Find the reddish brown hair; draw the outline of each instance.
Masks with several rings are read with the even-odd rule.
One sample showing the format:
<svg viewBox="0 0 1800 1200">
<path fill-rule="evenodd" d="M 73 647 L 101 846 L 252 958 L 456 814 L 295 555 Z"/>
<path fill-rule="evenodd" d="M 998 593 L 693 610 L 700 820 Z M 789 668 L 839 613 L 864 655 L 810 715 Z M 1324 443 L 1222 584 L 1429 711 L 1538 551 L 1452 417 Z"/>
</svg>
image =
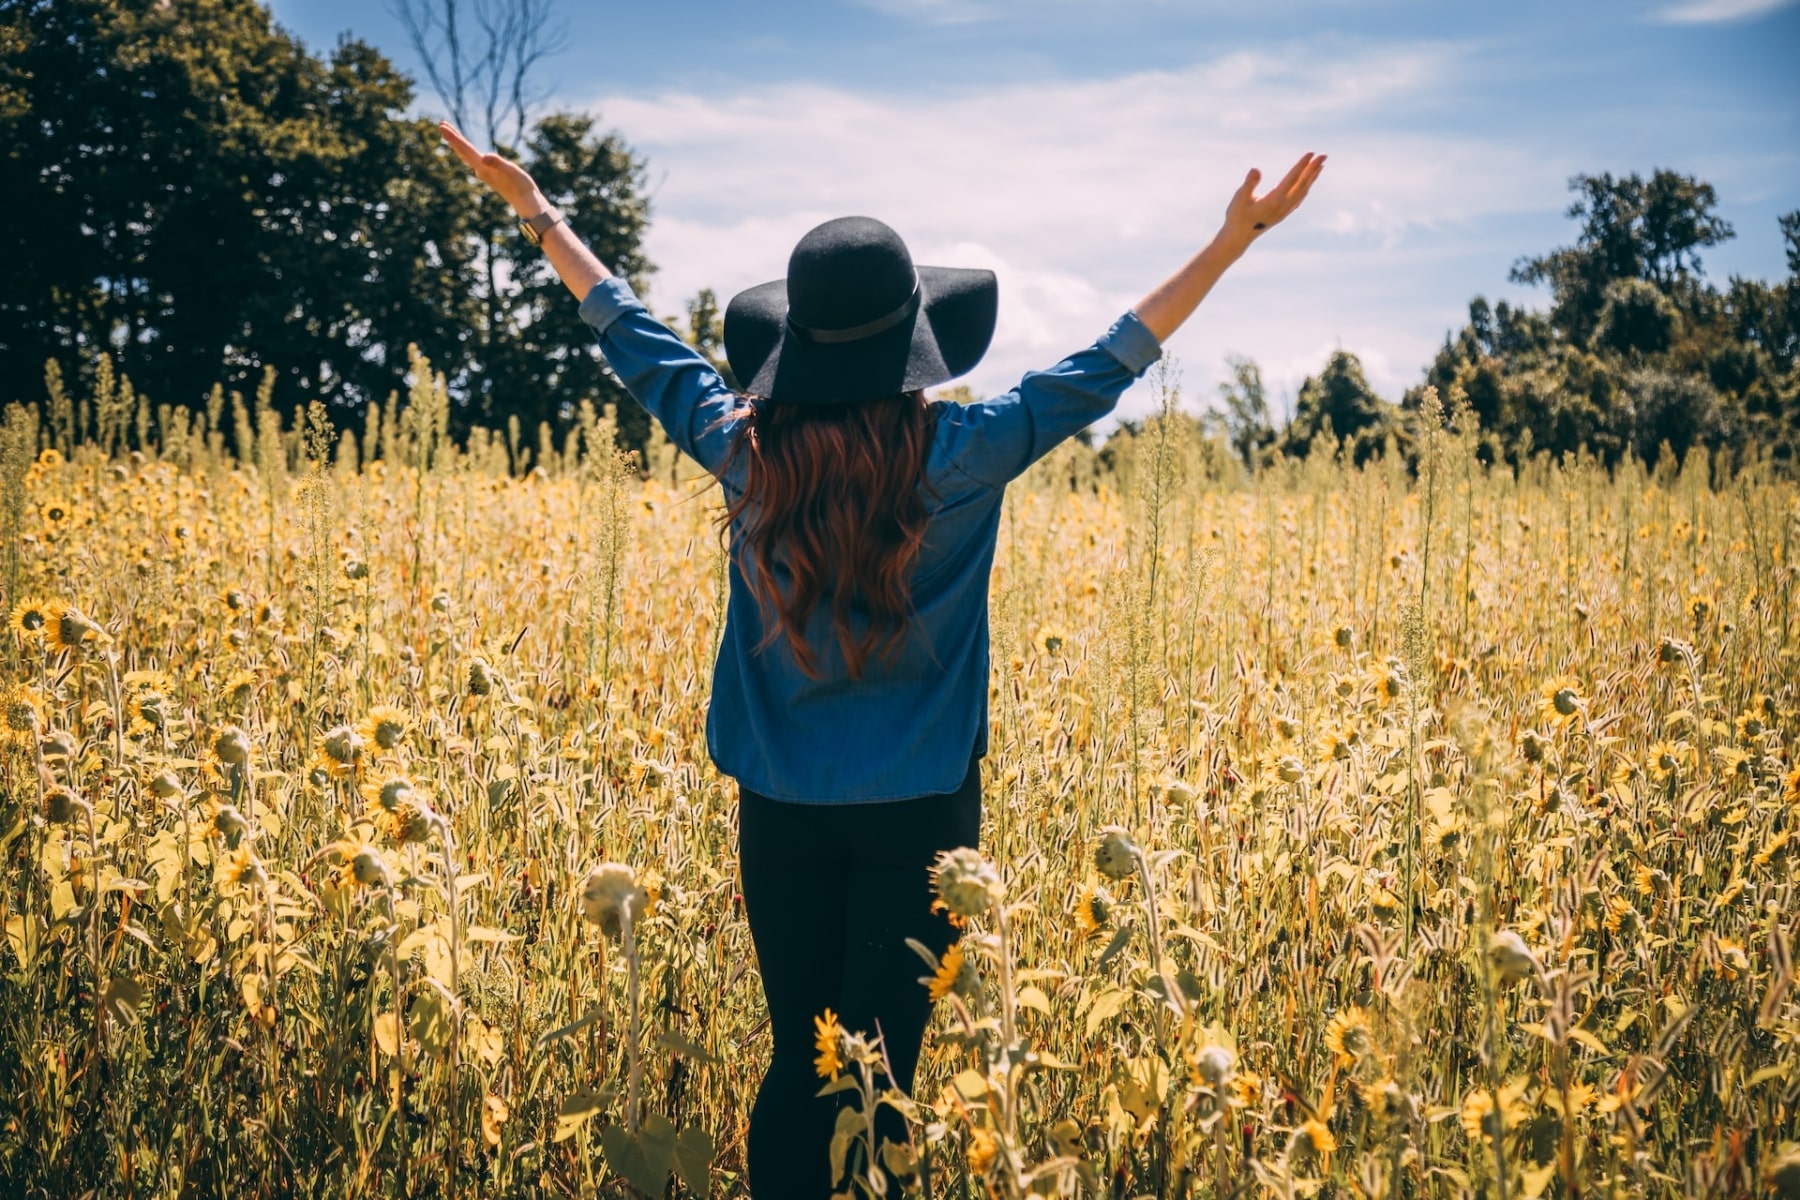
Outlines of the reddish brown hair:
<svg viewBox="0 0 1800 1200">
<path fill-rule="evenodd" d="M 730 461 L 745 460 L 745 488 L 720 518 L 721 533 L 742 518 L 742 541 L 734 550 L 740 571 L 762 610 L 767 630 L 758 650 L 784 636 L 800 669 L 814 679 L 822 674 L 803 633 L 815 607 L 829 595 L 835 636 L 851 678 L 860 679 L 871 656 L 891 661 L 907 637 L 912 612 L 910 584 L 929 516 L 921 486 L 937 413 L 918 391 L 847 405 L 795 405 L 752 398 L 730 450 Z M 860 636 L 853 632 L 850 617 L 856 607 L 868 615 L 869 625 Z M 777 580 L 778 571 L 789 578 L 785 590 Z"/>
</svg>

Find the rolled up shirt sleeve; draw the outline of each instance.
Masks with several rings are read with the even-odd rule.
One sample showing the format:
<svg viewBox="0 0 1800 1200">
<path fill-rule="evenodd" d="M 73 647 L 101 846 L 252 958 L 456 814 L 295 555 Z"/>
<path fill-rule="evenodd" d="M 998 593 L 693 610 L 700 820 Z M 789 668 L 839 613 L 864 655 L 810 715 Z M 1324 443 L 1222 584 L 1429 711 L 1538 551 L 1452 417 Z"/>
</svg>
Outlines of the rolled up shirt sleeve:
<svg viewBox="0 0 1800 1200">
<path fill-rule="evenodd" d="M 1046 370 L 1027 373 L 1015 389 L 992 399 L 964 406 L 948 406 L 945 419 L 952 423 L 948 453 L 957 468 L 976 482 L 994 489 L 1002 488 L 1067 438 L 1111 412 L 1124 390 L 1161 357 L 1161 345 L 1134 312 L 1127 312 L 1093 345 Z"/>
<path fill-rule="evenodd" d="M 711 364 L 673 331 L 652 316 L 625 281 L 615 276 L 598 282 L 581 301 L 578 315 L 594 330 L 604 357 L 627 391 L 662 427 L 674 445 L 716 476 L 723 470 L 736 424 L 731 415 L 740 407 L 738 399 Z"/>
</svg>

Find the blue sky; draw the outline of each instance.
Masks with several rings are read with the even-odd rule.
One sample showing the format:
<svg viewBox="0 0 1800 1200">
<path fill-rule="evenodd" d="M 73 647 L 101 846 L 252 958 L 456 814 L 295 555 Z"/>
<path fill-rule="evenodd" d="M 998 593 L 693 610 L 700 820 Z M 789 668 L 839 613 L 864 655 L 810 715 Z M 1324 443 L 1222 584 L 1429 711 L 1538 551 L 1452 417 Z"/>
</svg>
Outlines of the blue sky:
<svg viewBox="0 0 1800 1200">
<path fill-rule="evenodd" d="M 989 393 L 1085 344 L 1212 235 L 1229 194 L 1252 164 L 1273 178 L 1305 149 L 1331 155 L 1307 206 L 1251 249 L 1171 344 L 1193 403 L 1209 402 L 1229 352 L 1257 359 L 1279 403 L 1338 346 L 1360 355 L 1376 388 L 1397 399 L 1478 293 L 1543 305 L 1543 294 L 1505 282 L 1512 261 L 1572 240 L 1566 183 L 1574 172 L 1680 170 L 1713 182 L 1738 238 L 1704 256 L 1710 276 L 1786 274 L 1775 216 L 1800 207 L 1800 9 L 1796 0 L 1518 0 L 1508 5 L 1389 0 L 1110 0 L 848 0 L 838 3 L 558 3 L 568 45 L 539 75 L 553 106 L 590 110 L 648 159 L 653 196 L 651 305 L 672 314 L 701 286 L 728 294 L 782 273 L 791 244 L 817 221 L 857 211 L 897 227 L 920 262 L 993 268 L 1001 277 L 1001 315 L 993 349 L 968 382 Z M 275 0 L 276 19 L 319 49 L 348 29 L 423 79 L 397 23 L 381 0 Z M 1142 384 L 1122 401 L 1121 413 L 1143 412 L 1151 400 Z M 422 86 L 417 109 L 437 114 L 437 98 Z"/>
</svg>

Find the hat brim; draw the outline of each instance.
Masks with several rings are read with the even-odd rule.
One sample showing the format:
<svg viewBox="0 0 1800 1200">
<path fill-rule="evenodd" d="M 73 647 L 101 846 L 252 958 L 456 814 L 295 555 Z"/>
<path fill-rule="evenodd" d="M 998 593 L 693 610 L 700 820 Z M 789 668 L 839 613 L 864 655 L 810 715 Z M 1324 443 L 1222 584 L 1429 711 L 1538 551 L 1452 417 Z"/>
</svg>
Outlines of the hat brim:
<svg viewBox="0 0 1800 1200">
<path fill-rule="evenodd" d="M 776 280 L 745 290 L 732 299 L 725 312 L 723 336 L 729 365 L 746 393 L 785 403 L 816 404 L 853 403 L 927 388 L 964 374 L 979 362 L 991 343 L 997 315 L 997 278 L 988 270 L 919 266 L 920 304 L 913 316 L 872 337 L 850 343 L 818 343 L 792 331 L 786 322 L 788 308 L 786 280 Z"/>
</svg>

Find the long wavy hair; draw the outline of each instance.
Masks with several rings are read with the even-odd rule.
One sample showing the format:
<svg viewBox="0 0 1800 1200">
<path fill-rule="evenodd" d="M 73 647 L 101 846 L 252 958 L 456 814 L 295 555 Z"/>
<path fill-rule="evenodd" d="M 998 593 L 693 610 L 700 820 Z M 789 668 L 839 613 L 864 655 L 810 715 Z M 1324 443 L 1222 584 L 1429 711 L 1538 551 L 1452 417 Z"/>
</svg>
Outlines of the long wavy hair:
<svg viewBox="0 0 1800 1200">
<path fill-rule="evenodd" d="M 764 616 L 766 631 L 758 651 L 784 636 L 799 668 L 812 679 L 823 675 L 804 630 L 816 607 L 828 598 L 834 634 L 851 679 L 861 679 L 870 660 L 891 662 L 908 637 L 912 614 L 910 583 L 930 515 L 921 487 L 935 427 L 936 409 L 918 391 L 845 405 L 795 405 L 747 396 L 727 462 L 744 461 L 745 488 L 719 519 L 721 536 L 741 519 L 741 537 L 731 551 Z M 860 610 L 869 620 L 860 634 L 853 627 L 852 614 Z"/>
</svg>

